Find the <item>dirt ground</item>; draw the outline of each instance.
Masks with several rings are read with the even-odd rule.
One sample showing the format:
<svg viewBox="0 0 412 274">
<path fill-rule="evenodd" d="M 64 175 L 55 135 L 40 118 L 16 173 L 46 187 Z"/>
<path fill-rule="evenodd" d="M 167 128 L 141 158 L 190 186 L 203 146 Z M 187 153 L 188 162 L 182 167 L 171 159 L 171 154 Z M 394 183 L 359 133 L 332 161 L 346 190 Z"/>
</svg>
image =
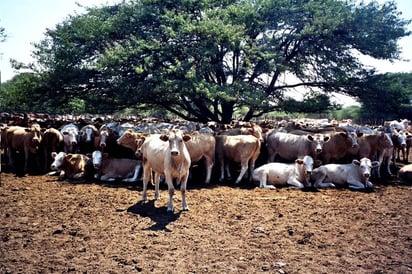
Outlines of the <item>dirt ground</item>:
<svg viewBox="0 0 412 274">
<path fill-rule="evenodd" d="M 154 201 L 153 186 L 148 191 L 149 201 L 145 203 L 140 202 L 142 191 L 141 182 L 135 185 L 118 183 L 109 185 L 96 182 L 73 182 L 46 175 L 18 177 L 11 173 L 2 173 L 0 192 L 0 273 L 239 273 L 412 273 L 412 187 L 395 181 L 379 182 L 371 193 L 353 191 L 346 189 L 330 189 L 311 191 L 282 188 L 276 190 L 260 189 L 244 183 L 239 187 L 231 184 L 206 186 L 202 184 L 189 183 L 187 197 L 190 212 L 181 212 L 181 195 L 178 190 L 174 196 L 175 208 L 174 213 L 166 213 L 167 193 L 165 184 L 161 189 L 162 200 Z"/>
</svg>

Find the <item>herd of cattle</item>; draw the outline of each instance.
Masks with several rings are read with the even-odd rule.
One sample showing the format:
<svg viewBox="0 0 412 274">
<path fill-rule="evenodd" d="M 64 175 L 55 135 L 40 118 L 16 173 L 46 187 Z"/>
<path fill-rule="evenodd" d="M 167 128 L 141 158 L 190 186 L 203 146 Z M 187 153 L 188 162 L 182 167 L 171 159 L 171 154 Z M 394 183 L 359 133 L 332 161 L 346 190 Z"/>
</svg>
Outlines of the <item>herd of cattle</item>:
<svg viewBox="0 0 412 274">
<path fill-rule="evenodd" d="M 132 123 L 128 122 L 105 122 L 101 119 L 92 119 L 88 122 L 68 121 L 57 128 L 42 124 L 35 120 L 26 125 L 16 125 L 11 121 L 1 124 L 1 146 L 3 166 L 19 175 L 28 173 L 58 175 L 62 178 L 75 179 L 92 178 L 103 181 L 112 181 L 121 180 L 129 182 L 143 181 L 143 191 L 142 200 L 147 200 L 147 186 L 149 181 L 154 182 L 155 188 L 155 199 L 160 199 L 159 182 L 163 178 L 168 186 L 169 197 L 168 212 L 173 210 L 174 183 L 180 186 L 182 197 L 182 210 L 188 210 L 185 194 L 188 180 L 193 168 L 200 168 L 205 183 L 209 184 L 214 177 L 220 182 L 231 180 L 231 173 L 238 172 L 235 183 L 240 183 L 247 176 L 248 181 L 257 183 L 262 188 L 276 188 L 276 186 L 287 185 L 298 188 L 311 187 L 319 188 L 332 187 L 339 185 L 358 190 L 372 188 L 373 184 L 369 181 L 370 177 L 393 176 L 395 172 L 403 180 L 412 180 L 412 164 L 408 164 L 412 137 L 410 120 L 389 121 L 378 127 L 353 125 L 350 121 L 330 121 L 326 119 L 304 119 L 285 121 L 263 121 L 259 123 L 237 123 L 232 125 L 202 124 L 187 122 L 164 122 L 156 120 L 146 120 Z M 401 161 L 405 166 L 398 171 L 398 166 Z"/>
</svg>

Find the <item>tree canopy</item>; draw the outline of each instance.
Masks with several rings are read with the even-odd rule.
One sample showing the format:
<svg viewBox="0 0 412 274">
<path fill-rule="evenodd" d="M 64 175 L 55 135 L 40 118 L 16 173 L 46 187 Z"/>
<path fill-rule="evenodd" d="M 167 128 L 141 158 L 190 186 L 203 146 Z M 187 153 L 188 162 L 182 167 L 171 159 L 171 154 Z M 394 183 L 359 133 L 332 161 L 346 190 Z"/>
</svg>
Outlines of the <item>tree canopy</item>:
<svg viewBox="0 0 412 274">
<path fill-rule="evenodd" d="M 355 86 L 365 82 L 365 78 L 373 73 L 362 66 L 355 54 L 359 53 L 381 59 L 393 60 L 399 57 L 398 39 L 410 34 L 405 27 L 411 22 L 402 18 L 394 2 L 387 2 L 381 5 L 374 1 L 366 3 L 356 1 L 326 0 L 313 1 L 309 0 L 136 0 L 122 2 L 115 5 L 88 8 L 86 13 L 73 15 L 53 28 L 47 30 L 45 39 L 35 45 L 36 71 L 46 83 L 44 88 L 37 90 L 47 94 L 48 105 L 68 103 L 75 98 L 84 100 L 86 109 L 95 112 L 106 112 L 119 110 L 128 107 L 161 107 L 187 120 L 230 122 L 236 108 L 247 108 L 245 120 L 293 105 L 293 98 L 288 95 L 291 90 L 302 88 L 314 92 L 313 102 L 325 103 L 325 99 L 317 94 L 335 92 L 357 96 L 361 95 Z"/>
</svg>

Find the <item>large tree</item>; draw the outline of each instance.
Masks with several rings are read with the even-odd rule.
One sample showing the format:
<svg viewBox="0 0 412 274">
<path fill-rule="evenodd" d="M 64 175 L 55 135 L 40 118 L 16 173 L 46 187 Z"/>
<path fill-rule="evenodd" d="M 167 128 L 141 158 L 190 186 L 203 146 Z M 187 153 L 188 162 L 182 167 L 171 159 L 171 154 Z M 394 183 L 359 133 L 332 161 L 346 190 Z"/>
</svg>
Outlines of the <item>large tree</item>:
<svg viewBox="0 0 412 274">
<path fill-rule="evenodd" d="M 361 53 L 376 58 L 393 60 L 399 57 L 398 39 L 410 34 L 405 29 L 409 21 L 401 18 L 394 1 L 379 5 L 375 0 L 366 4 L 358 1 L 320 0 L 200 0 L 134 0 L 111 6 L 89 8 L 85 14 L 74 15 L 46 32 L 46 38 L 36 45 L 37 70 L 47 76 L 52 98 L 69 101 L 74 97 L 84 99 L 89 106 L 102 106 L 102 111 L 112 111 L 127 107 L 150 106 L 159 106 L 188 120 L 230 122 L 235 110 L 240 107 L 248 109 L 245 121 L 287 105 L 289 90 L 301 88 L 328 93 L 339 92 L 357 96 L 352 84 L 360 82 L 368 72 L 355 56 Z"/>
</svg>

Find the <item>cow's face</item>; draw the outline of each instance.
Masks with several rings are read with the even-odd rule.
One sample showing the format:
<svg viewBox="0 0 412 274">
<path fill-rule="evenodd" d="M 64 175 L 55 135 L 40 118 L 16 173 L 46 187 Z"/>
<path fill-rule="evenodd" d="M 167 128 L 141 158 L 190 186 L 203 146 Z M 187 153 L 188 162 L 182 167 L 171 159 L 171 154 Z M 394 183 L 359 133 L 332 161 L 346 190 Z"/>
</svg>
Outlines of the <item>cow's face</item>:
<svg viewBox="0 0 412 274">
<path fill-rule="evenodd" d="M 169 148 L 171 155 L 171 156 L 176 157 L 180 155 L 180 154 L 183 150 L 185 145 L 184 142 L 188 141 L 191 139 L 190 135 L 184 135 L 179 131 L 172 131 L 167 135 L 164 134 L 160 136 L 160 139 L 166 142 L 167 140 L 169 143 Z"/>
<path fill-rule="evenodd" d="M 78 132 L 75 128 L 70 128 L 70 127 L 68 128 L 62 132 L 64 140 L 64 141 L 66 144 L 75 145 L 77 144 Z"/>
<path fill-rule="evenodd" d="M 323 148 L 324 143 L 329 141 L 330 139 L 330 137 L 326 135 L 325 136 L 321 134 L 315 134 L 314 136 L 312 135 L 307 135 L 307 140 L 309 140 L 311 142 L 314 152 L 317 154 L 321 153 Z"/>
<path fill-rule="evenodd" d="M 106 130 L 102 130 L 100 133 L 100 141 L 98 145 L 100 146 L 98 147 L 105 148 L 107 145 L 109 134 L 110 133 Z"/>
<path fill-rule="evenodd" d="M 402 149 L 405 148 L 406 148 L 407 134 L 406 136 L 405 132 L 398 132 L 400 133 L 395 133 L 394 135 L 397 139 L 397 141 L 399 145 Z"/>
<path fill-rule="evenodd" d="M 92 153 L 92 160 L 93 166 L 95 169 L 99 169 L 101 166 L 103 158 L 103 155 L 101 151 L 100 151 L 97 150 Z"/>
<path fill-rule="evenodd" d="M 51 169 L 54 170 L 60 170 L 63 164 L 65 158 L 67 154 L 63 152 L 55 153 L 57 152 L 52 152 L 51 155 L 54 160 L 51 165 Z"/>
<path fill-rule="evenodd" d="M 373 163 L 370 159 L 366 158 L 362 158 L 359 162 L 358 160 L 353 160 L 352 163 L 358 168 L 359 174 L 363 180 L 361 181 L 365 182 L 365 187 L 368 187 L 367 181 L 368 183 L 371 174 L 371 170 L 373 167 L 377 167 L 379 164 L 379 162 L 377 161 L 373 161 Z"/>
<path fill-rule="evenodd" d="M 347 134 L 347 138 L 350 140 L 352 148 L 356 148 L 360 146 L 359 145 L 357 141 L 358 137 L 358 136 L 359 135 L 354 132 L 350 132 L 348 133 Z"/>
<path fill-rule="evenodd" d="M 299 172 L 303 177 L 305 184 L 308 185 L 310 178 L 311 175 L 313 170 L 314 162 L 313 158 L 310 156 L 306 156 L 302 158 L 304 159 L 296 159 L 295 162 L 297 164 L 297 168 L 299 168 Z"/>
<path fill-rule="evenodd" d="M 86 127 L 82 129 L 79 133 L 80 138 L 87 143 L 89 143 L 93 141 L 94 139 L 94 131 L 91 127 L 87 126 Z"/>
</svg>

